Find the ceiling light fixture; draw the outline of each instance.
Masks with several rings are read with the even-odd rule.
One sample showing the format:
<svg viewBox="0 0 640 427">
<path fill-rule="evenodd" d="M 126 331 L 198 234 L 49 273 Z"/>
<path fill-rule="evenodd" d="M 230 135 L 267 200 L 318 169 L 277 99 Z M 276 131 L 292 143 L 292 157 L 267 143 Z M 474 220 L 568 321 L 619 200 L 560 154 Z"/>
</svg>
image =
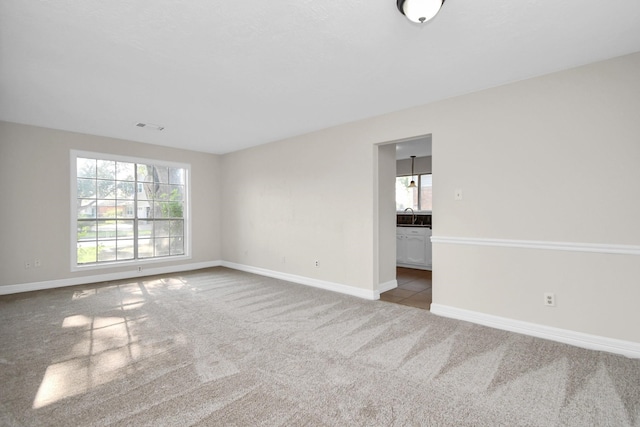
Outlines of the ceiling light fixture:
<svg viewBox="0 0 640 427">
<path fill-rule="evenodd" d="M 418 23 L 424 23 L 434 18 L 439 11 L 446 0 L 397 0 L 397 4 L 398 10 L 410 20 L 410 21 Z"/>
<path fill-rule="evenodd" d="M 408 188 L 416 188 L 417 186 L 413 178 L 414 176 L 414 161 L 416 156 L 412 154 L 411 159 L 412 162 L 411 167 L 411 178 L 412 178 L 410 183 L 408 186 Z"/>
</svg>

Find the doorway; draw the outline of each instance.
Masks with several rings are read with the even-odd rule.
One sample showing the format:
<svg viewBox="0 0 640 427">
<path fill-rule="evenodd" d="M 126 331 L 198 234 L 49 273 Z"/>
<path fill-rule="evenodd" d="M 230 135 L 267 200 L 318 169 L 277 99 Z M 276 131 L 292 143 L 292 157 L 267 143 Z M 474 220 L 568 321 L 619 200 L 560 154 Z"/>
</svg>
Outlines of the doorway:
<svg viewBox="0 0 640 427">
<path fill-rule="evenodd" d="M 432 135 L 428 134 L 379 145 L 378 195 L 379 199 L 379 254 L 380 279 L 382 279 L 382 265 L 388 266 L 392 261 L 394 277 L 393 286 L 379 286 L 381 300 L 429 310 L 432 300 L 432 262 L 430 237 L 432 233 Z M 392 234 L 395 244 L 394 259 L 389 261 L 390 250 L 383 250 L 382 246 L 389 245 Z M 395 208 L 391 214 L 386 209 L 390 204 L 393 198 Z M 389 172 L 389 163 L 393 163 L 393 172 Z M 391 178 L 395 181 L 393 186 L 388 185 Z"/>
<path fill-rule="evenodd" d="M 380 300 L 414 307 L 429 310 L 432 302 L 432 272 L 428 270 L 421 270 L 398 267 L 396 277 L 398 287 L 380 294 Z"/>
</svg>

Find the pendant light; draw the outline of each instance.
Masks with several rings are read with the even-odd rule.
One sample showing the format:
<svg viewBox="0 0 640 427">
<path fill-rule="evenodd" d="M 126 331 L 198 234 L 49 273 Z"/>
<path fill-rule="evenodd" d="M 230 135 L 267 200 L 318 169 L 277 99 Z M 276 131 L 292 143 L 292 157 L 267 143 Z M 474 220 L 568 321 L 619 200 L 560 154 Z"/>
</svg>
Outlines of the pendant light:
<svg viewBox="0 0 640 427">
<path fill-rule="evenodd" d="M 397 7 L 401 13 L 407 17 L 410 21 L 418 23 L 424 23 L 434 18 L 439 11 L 446 0 L 397 0 Z"/>
<path fill-rule="evenodd" d="M 417 186 L 414 180 L 413 181 L 414 171 L 414 161 L 416 156 L 414 155 L 411 156 L 411 178 L 412 178 L 410 183 L 408 186 L 408 188 L 416 188 Z"/>
</svg>

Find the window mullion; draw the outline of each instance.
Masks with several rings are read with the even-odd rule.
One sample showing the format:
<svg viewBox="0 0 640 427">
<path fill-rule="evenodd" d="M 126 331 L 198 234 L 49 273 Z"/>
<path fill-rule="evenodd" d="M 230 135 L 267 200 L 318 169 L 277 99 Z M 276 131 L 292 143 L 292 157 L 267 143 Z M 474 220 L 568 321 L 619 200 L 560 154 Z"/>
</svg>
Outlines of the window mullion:
<svg viewBox="0 0 640 427">
<path fill-rule="evenodd" d="M 135 163 L 134 170 L 135 187 L 134 196 L 134 215 L 133 236 L 134 240 L 133 251 L 133 259 L 138 261 L 138 219 L 139 221 L 138 212 L 138 193 L 139 195 L 138 186 L 138 165 L 139 164 Z"/>
<path fill-rule="evenodd" d="M 417 187 L 418 195 L 418 210 L 422 210 L 421 192 L 421 188 L 422 184 L 421 185 L 422 175 L 419 174 L 418 177 Z"/>
</svg>

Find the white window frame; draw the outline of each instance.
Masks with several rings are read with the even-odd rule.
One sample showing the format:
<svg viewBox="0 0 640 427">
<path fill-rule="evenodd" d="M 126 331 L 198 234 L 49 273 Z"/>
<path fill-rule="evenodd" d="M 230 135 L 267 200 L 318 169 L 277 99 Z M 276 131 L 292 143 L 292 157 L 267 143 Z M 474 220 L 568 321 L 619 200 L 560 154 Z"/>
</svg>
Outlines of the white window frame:
<svg viewBox="0 0 640 427">
<path fill-rule="evenodd" d="M 97 269 L 116 268 L 125 266 L 134 267 L 147 264 L 169 262 L 191 259 L 192 226 L 191 213 L 191 184 L 190 180 L 191 172 L 191 165 L 189 164 L 153 159 L 94 152 L 78 150 L 70 150 L 70 249 L 71 271 L 81 271 Z M 102 160 L 149 164 L 185 169 L 185 186 L 183 219 L 184 223 L 184 254 L 178 255 L 149 258 L 103 262 L 92 264 L 77 265 L 77 222 L 78 218 L 77 201 L 77 158 L 93 158 Z M 134 210 L 135 219 L 139 213 Z"/>
<path fill-rule="evenodd" d="M 425 173 L 414 175 L 400 175 L 396 176 L 396 180 L 398 178 L 409 177 L 415 181 L 416 181 L 416 187 L 418 202 L 418 209 L 414 210 L 417 212 L 431 212 L 433 208 L 429 209 L 422 209 L 422 196 L 421 192 L 422 184 L 422 176 L 431 176 L 431 179 L 433 179 L 433 175 L 431 171 L 427 173 Z M 396 212 L 402 212 L 401 210 Z M 397 206 L 397 201 L 396 204 Z"/>
</svg>

